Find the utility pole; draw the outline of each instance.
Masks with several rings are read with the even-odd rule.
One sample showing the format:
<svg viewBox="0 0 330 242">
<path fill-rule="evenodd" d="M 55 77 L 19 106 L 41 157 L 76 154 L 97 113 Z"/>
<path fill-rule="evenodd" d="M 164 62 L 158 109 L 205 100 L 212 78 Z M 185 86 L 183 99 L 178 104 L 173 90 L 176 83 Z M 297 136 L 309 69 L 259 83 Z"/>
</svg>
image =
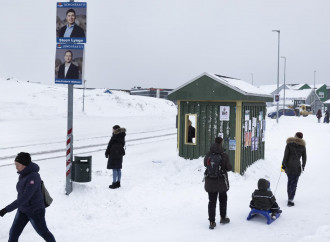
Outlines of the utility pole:
<svg viewBox="0 0 330 242">
<path fill-rule="evenodd" d="M 279 64 L 280 60 L 279 62 L 280 56 L 280 30 L 272 30 L 272 32 L 277 32 L 278 34 L 278 54 L 277 69 L 277 93 L 279 96 Z M 277 102 L 277 113 L 276 120 L 278 124 L 279 110 L 279 102 Z"/>
</svg>

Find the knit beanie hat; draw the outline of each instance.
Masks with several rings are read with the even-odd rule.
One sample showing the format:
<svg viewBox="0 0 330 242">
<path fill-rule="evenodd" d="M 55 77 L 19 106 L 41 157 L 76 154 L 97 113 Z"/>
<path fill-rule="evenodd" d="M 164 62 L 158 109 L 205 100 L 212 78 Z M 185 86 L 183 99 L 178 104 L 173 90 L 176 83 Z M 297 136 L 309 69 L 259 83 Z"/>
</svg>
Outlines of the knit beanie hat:
<svg viewBox="0 0 330 242">
<path fill-rule="evenodd" d="M 114 131 L 115 130 L 120 128 L 120 126 L 118 125 L 114 125 L 116 126 L 113 126 Z"/>
<path fill-rule="evenodd" d="M 31 162 L 31 157 L 29 153 L 23 152 L 19 152 L 21 153 L 18 153 L 15 159 L 15 161 L 23 165 L 28 166 Z"/>
<path fill-rule="evenodd" d="M 299 132 L 298 131 L 295 135 L 296 137 L 302 139 L 303 137 L 303 133 Z"/>
<path fill-rule="evenodd" d="M 220 137 L 216 137 L 215 139 L 215 143 L 222 144 L 220 143 L 224 140 Z"/>
</svg>

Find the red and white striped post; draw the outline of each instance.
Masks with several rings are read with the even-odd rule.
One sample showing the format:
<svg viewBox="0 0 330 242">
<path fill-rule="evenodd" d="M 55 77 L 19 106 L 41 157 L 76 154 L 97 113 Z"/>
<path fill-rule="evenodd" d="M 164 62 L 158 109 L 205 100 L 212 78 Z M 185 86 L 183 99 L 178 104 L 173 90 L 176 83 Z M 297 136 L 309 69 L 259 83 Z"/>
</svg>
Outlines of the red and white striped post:
<svg viewBox="0 0 330 242">
<path fill-rule="evenodd" d="M 69 195 L 72 191 L 73 190 L 72 185 L 72 179 L 71 170 L 73 159 L 73 134 L 72 130 L 73 124 L 73 85 L 69 83 L 68 88 L 68 112 L 67 127 L 67 131 L 66 152 L 66 195 Z"/>
<path fill-rule="evenodd" d="M 66 152 L 66 176 L 68 177 L 70 175 L 71 171 L 71 165 L 72 167 L 71 161 L 72 163 L 71 154 L 71 143 L 72 133 L 72 129 L 70 129 L 69 131 L 68 129 L 67 135 Z"/>
</svg>

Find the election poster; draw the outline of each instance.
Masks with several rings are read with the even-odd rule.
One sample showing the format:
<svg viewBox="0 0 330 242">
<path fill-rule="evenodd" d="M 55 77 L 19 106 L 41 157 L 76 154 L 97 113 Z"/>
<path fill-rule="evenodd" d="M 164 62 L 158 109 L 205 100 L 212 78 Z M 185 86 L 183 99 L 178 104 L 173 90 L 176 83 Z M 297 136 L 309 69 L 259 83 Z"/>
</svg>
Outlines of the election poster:
<svg viewBox="0 0 330 242">
<path fill-rule="evenodd" d="M 68 44 L 73 43 L 77 44 L 82 43 L 86 43 L 87 17 L 87 2 L 57 2 L 56 26 L 56 37 L 57 43 Z"/>
<path fill-rule="evenodd" d="M 56 45 L 55 68 L 55 84 L 82 84 L 83 74 L 84 48 L 84 44 L 58 44 Z"/>
</svg>

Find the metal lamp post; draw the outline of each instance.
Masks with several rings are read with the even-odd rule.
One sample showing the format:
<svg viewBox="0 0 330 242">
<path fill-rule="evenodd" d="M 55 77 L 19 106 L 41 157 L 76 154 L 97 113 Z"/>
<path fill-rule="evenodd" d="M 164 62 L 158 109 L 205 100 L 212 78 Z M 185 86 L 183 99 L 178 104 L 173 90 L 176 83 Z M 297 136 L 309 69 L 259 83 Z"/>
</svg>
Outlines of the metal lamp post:
<svg viewBox="0 0 330 242">
<path fill-rule="evenodd" d="M 250 73 L 252 78 L 252 86 L 253 84 L 253 73 Z"/>
<path fill-rule="evenodd" d="M 284 91 L 283 106 L 284 111 L 283 115 L 285 115 L 285 93 L 286 85 L 285 87 L 286 83 L 286 57 L 284 56 L 282 56 L 280 57 L 284 59 Z"/>
<path fill-rule="evenodd" d="M 272 32 L 277 32 L 278 34 L 278 56 L 277 71 L 277 93 L 279 96 L 279 67 L 280 51 L 280 30 L 272 30 Z M 279 102 L 277 102 L 277 113 L 276 120 L 278 124 L 279 108 Z"/>
</svg>

